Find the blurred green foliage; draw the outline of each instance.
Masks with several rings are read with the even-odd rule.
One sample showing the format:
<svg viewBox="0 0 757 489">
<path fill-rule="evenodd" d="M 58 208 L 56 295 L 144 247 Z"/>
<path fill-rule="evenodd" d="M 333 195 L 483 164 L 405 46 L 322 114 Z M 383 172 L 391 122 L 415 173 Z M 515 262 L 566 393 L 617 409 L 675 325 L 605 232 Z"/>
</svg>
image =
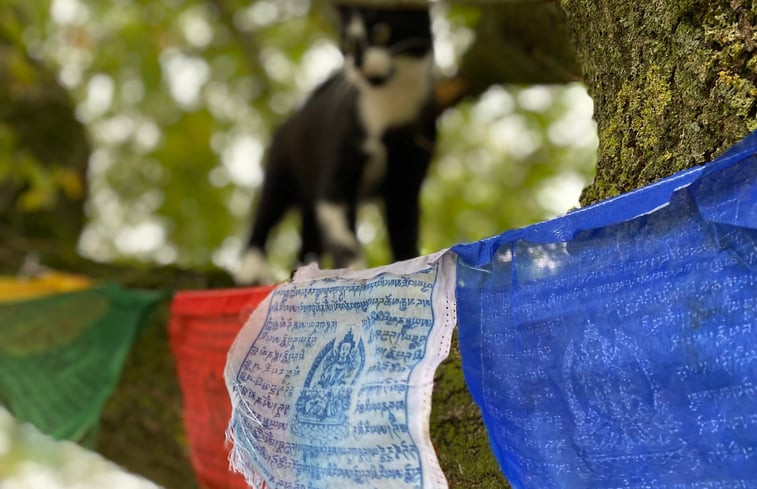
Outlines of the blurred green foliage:
<svg viewBox="0 0 757 489">
<path fill-rule="evenodd" d="M 334 41 L 333 17 L 327 3 L 302 0 L 166 0 L 159 2 L 143 0 L 1 0 L 0 23 L 3 74 L 17 86 L 32 82 L 37 72 L 27 67 L 31 61 L 51 68 L 72 99 L 75 117 L 85 125 L 91 144 L 88 173 L 87 226 L 78 243 L 82 254 L 103 261 L 130 259 L 192 267 L 232 266 L 246 234 L 250 209 L 262 178 L 261 161 L 271 132 L 340 60 Z M 422 252 L 427 253 L 461 242 L 475 240 L 559 214 L 576 204 L 581 187 L 590 181 L 595 159 L 596 139 L 589 98 L 580 85 L 493 88 L 476 100 L 468 100 L 447 111 L 439 120 L 441 135 L 432 172 L 423 189 Z M 74 174 L 64 166 L 39 163 L 39 156 L 15 145 L 19 128 L 5 124 L 0 116 L 0 187 L 10 179 L 23 179 L 28 184 L 21 206 L 45 205 L 58 192 L 76 192 Z M 437 51 L 441 72 L 454 74 L 457 61 L 473 38 L 477 14 L 469 7 L 438 7 L 434 28 L 440 42 Z M 370 204 L 360 213 L 359 236 L 366 246 L 368 264 L 377 265 L 389 261 L 380 208 Z M 291 215 L 274 236 L 269 248 L 282 278 L 286 276 L 299 242 Z M 15 104 L 14 93 L 0 90 L 1 103 Z"/>
</svg>

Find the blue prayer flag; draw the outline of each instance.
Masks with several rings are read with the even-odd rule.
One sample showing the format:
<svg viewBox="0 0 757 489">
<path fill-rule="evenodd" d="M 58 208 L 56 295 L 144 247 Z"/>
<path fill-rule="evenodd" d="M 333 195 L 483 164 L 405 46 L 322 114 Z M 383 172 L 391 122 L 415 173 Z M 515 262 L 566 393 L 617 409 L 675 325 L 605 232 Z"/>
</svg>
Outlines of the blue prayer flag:
<svg viewBox="0 0 757 489">
<path fill-rule="evenodd" d="M 515 489 L 578 488 L 733 489 L 757 487 L 757 192 L 757 132 L 712 163 L 683 172 L 639 190 L 544 223 L 452 249 L 458 254 L 457 277 L 458 325 L 465 378 L 476 402 L 480 405 L 496 458 Z"/>
</svg>

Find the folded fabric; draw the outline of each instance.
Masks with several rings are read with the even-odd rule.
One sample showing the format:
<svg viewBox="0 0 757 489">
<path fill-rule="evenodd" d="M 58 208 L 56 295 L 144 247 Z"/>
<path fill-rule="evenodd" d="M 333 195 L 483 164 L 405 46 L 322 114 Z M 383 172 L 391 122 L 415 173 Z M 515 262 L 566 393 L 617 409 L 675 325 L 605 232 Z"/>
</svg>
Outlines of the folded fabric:
<svg viewBox="0 0 757 489">
<path fill-rule="evenodd" d="M 757 146 L 757 132 L 711 164 L 689 170 L 635 192 L 587 208 L 558 219 L 453 249 L 458 254 L 457 287 L 460 344 L 466 381 L 483 414 L 495 454 L 514 489 L 571 488 L 616 489 L 757 488 Z"/>
<path fill-rule="evenodd" d="M 184 421 L 191 452 L 191 460 L 199 483 L 206 489 L 247 489 L 248 485 L 243 477 L 229 469 L 229 447 L 225 441 L 226 426 L 231 415 L 231 404 L 223 379 L 224 368 L 228 351 L 234 339 L 254 308 L 272 291 L 274 286 L 219 290 L 189 291 L 177 292 L 172 302 L 169 328 L 170 338 L 184 400 Z"/>
<path fill-rule="evenodd" d="M 317 488 L 414 488 L 439 489 L 448 487 L 429 438 L 430 401 L 435 369 L 448 354 L 454 321 L 454 262 L 449 254 L 439 254 L 364 271 L 321 271 L 311 267 L 299 271 L 292 282 L 278 287 L 253 314 L 231 347 L 225 374 L 234 409 L 228 431 L 234 443 L 232 463 L 256 489 L 264 482 L 270 489 Z"/>
<path fill-rule="evenodd" d="M 30 422 L 43 432 L 56 438 L 81 441 L 97 427 L 102 407 L 116 386 L 123 364 L 138 330 L 153 305 L 162 297 L 162 293 L 126 290 L 113 285 L 104 285 L 88 290 L 52 295 L 37 299 L 0 304 L 0 404 L 5 405 L 21 422 Z"/>
</svg>

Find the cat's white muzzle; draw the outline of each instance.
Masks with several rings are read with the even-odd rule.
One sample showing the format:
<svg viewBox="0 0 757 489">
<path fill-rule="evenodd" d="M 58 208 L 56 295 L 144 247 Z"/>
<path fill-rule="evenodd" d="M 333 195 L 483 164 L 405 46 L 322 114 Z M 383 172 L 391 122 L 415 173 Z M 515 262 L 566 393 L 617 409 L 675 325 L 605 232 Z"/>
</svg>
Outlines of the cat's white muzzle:
<svg viewBox="0 0 757 489">
<path fill-rule="evenodd" d="M 361 73 L 366 80 L 373 85 L 379 85 L 387 81 L 393 74 L 394 68 L 391 56 L 387 50 L 383 48 L 369 47 L 364 53 L 362 66 L 360 68 Z"/>
</svg>

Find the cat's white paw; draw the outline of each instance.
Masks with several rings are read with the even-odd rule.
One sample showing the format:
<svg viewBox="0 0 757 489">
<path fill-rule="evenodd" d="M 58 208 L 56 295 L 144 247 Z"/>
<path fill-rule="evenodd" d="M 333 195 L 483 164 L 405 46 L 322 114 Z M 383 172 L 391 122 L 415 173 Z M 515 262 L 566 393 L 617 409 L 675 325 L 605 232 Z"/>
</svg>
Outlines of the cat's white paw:
<svg viewBox="0 0 757 489">
<path fill-rule="evenodd" d="M 356 257 L 348 262 L 346 266 L 346 268 L 353 270 L 361 270 L 366 268 L 366 266 L 365 262 L 362 257 Z"/>
<path fill-rule="evenodd" d="M 274 283 L 265 255 L 259 249 L 249 249 L 244 254 L 241 259 L 239 266 L 234 270 L 233 275 L 234 279 L 237 284 L 270 284 Z"/>
</svg>

